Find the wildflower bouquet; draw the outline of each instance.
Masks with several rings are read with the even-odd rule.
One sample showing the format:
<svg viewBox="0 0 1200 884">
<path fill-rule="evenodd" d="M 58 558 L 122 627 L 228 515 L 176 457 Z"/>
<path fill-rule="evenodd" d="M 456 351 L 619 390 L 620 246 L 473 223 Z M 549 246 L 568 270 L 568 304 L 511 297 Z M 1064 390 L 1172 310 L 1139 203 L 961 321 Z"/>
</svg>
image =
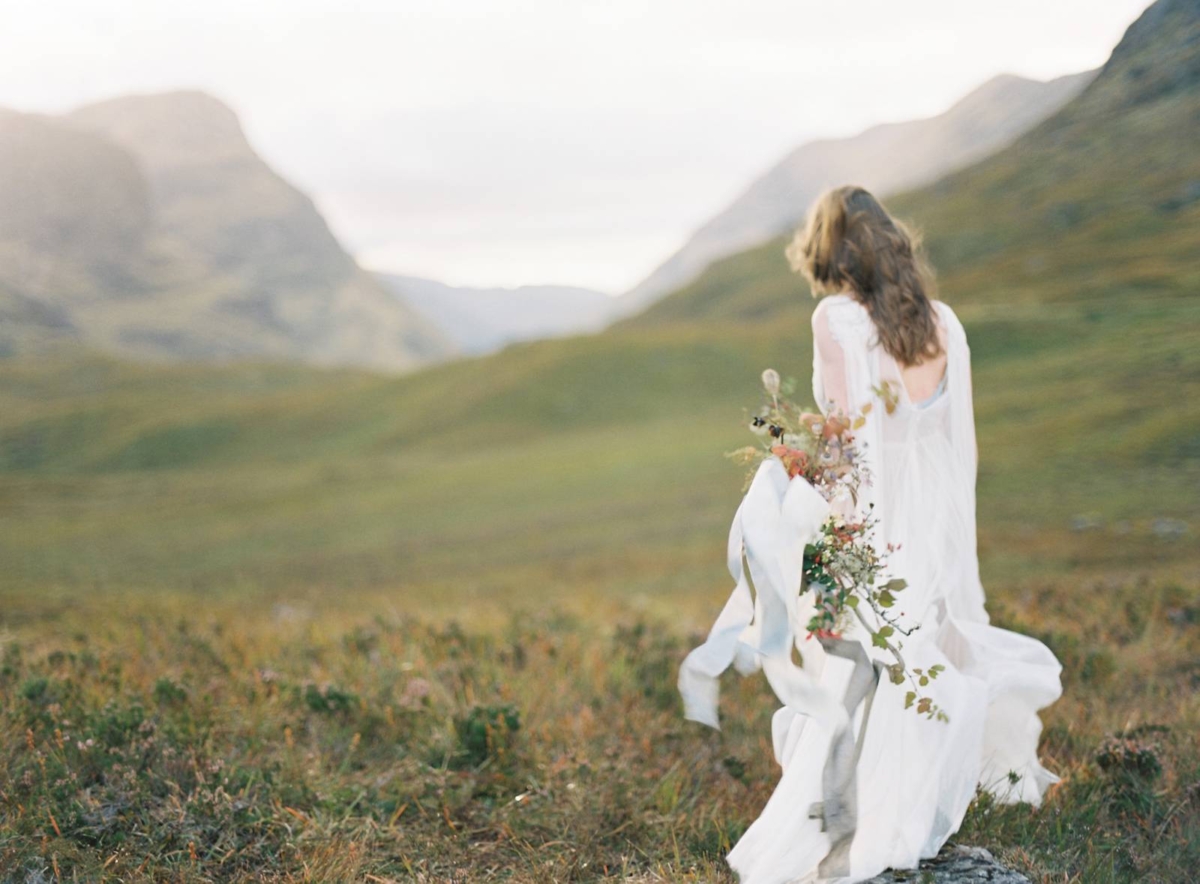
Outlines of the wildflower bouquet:
<svg viewBox="0 0 1200 884">
<path fill-rule="evenodd" d="M 730 457 L 751 467 L 750 477 L 765 458 L 779 458 L 790 479 L 808 481 L 831 505 L 832 511 L 816 538 L 805 547 L 801 593 L 813 592 L 814 612 L 807 623 L 808 637 L 838 640 L 855 620 L 870 634 L 872 645 L 890 653 L 896 662 L 886 667 L 893 684 L 910 682 L 912 689 L 906 693 L 906 708 L 915 707 L 919 714 L 945 721 L 947 714 L 920 691 L 945 668 L 940 665 L 910 670 L 903 659 L 899 635 L 910 636 L 920 625 L 903 626 L 891 611 L 907 584 L 902 578 L 887 577 L 887 558 L 897 548 L 891 544 L 879 551 L 870 539 L 876 525 L 871 504 L 865 516 L 856 516 L 860 489 L 870 483 L 870 475 L 853 433 L 864 425 L 873 405 L 867 402 L 855 416 L 801 409 L 788 398 L 795 381 L 783 382 L 776 371 L 769 369 L 763 373 L 764 402 L 749 419 L 749 428 L 762 442 L 728 453 Z M 875 625 L 862 612 L 866 607 L 875 613 Z"/>
</svg>

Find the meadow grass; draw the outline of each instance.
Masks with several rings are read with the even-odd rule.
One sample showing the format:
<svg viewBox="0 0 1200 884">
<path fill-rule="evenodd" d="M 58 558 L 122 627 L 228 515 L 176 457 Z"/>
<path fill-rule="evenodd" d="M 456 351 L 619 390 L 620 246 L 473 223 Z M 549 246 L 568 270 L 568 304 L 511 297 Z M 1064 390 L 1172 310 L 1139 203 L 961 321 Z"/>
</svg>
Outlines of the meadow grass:
<svg viewBox="0 0 1200 884">
<path fill-rule="evenodd" d="M 602 336 L 534 344 L 400 378 L 276 367 L 138 368 L 105 361 L 0 364 L 0 740 L 0 880 L 251 881 L 729 880 L 721 856 L 761 810 L 779 775 L 769 747 L 774 699 L 761 679 L 726 679 L 721 733 L 684 721 L 674 684 L 678 664 L 711 622 L 729 589 L 723 548 L 744 475 L 721 454 L 748 442 L 743 410 L 756 404 L 759 371 L 768 365 L 808 383 L 807 315 L 802 301 L 786 316 L 628 326 Z M 956 839 L 988 847 L 1041 882 L 1181 882 L 1199 862 L 1200 558 L 1196 549 L 1200 359 L 1194 340 L 1199 308 L 1186 298 L 1150 297 L 1127 303 L 980 305 L 963 311 L 971 341 L 980 445 L 979 552 L 993 622 L 1042 638 L 1064 662 L 1065 697 L 1046 712 L 1041 755 L 1063 778 L 1040 811 L 977 800 Z"/>
<path fill-rule="evenodd" d="M 437 881 L 730 880 L 720 858 L 761 809 L 777 778 L 769 738 L 774 699 L 761 678 L 723 680 L 722 732 L 682 720 L 674 683 L 677 666 L 719 599 L 714 592 L 670 592 L 642 611 L 628 598 L 595 596 L 545 604 L 523 594 L 421 616 L 398 594 L 363 590 L 340 594 L 147 593 L 10 597 L 0 658 L 0 736 L 7 750 L 0 771 L 0 875 L 14 880 L 396 880 Z M 1197 589 L 1150 569 L 991 586 L 992 622 L 1043 638 L 1064 663 L 1065 697 L 1044 713 L 1043 759 L 1063 777 L 1039 812 L 978 797 L 955 841 L 986 846 L 1039 881 L 1184 881 L 1200 855 L 1200 717 Z"/>
<path fill-rule="evenodd" d="M 81 392 L 81 402 L 28 395 L 29 423 L 11 423 L 8 438 L 20 438 L 49 411 L 66 416 L 124 400 L 133 416 L 34 468 L 2 475 L 4 582 L 0 733 L 7 751 L 0 775 L 0 877 L 36 880 L 412 880 L 417 881 L 730 880 L 721 856 L 759 812 L 778 778 L 768 739 L 775 700 L 760 679 L 725 679 L 722 733 L 683 721 L 673 682 L 680 659 L 700 638 L 728 590 L 722 544 L 743 475 L 719 453 L 746 441 L 737 399 L 677 403 L 615 425 L 588 415 L 586 402 L 534 434 L 430 433 L 373 406 L 415 384 L 361 377 L 253 381 L 267 402 L 259 409 L 206 373 L 185 372 L 192 395 L 172 398 L 134 372 L 129 380 Z M 981 448 L 980 552 L 994 622 L 1043 638 L 1064 663 L 1065 697 L 1046 712 L 1042 756 L 1063 778 L 1040 812 L 977 800 L 956 839 L 987 846 L 1040 881 L 1180 881 L 1198 859 L 1200 591 L 1194 542 L 1155 533 L 1154 517 L 1196 518 L 1187 455 L 1152 459 L 1185 419 L 1122 378 L 1142 359 L 1136 321 L 1119 323 L 1126 350 L 1076 334 L 1074 358 L 1037 382 L 1020 357 L 1034 350 L 1052 365 L 1054 334 L 1031 340 L 1005 320 L 975 328 Z M 239 415 L 227 448 L 205 451 L 163 431 L 233 407 Z M 1139 406 L 1152 418 L 1073 441 L 1078 430 Z M 1096 359 L 1113 393 L 1089 398 L 1086 359 Z"/>
</svg>

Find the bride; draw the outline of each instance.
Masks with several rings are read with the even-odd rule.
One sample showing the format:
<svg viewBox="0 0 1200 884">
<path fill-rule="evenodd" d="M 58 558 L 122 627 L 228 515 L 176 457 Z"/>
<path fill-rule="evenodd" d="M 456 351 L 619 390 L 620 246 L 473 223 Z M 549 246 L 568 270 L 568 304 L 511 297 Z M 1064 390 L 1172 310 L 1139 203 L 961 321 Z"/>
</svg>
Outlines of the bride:
<svg viewBox="0 0 1200 884">
<path fill-rule="evenodd" d="M 913 235 L 864 188 L 844 186 L 822 195 L 788 249 L 789 260 L 822 298 L 811 316 L 814 339 L 813 392 L 823 412 L 853 415 L 873 405 L 855 438 L 872 478 L 856 503 L 859 517 L 870 509 L 875 521 L 874 546 L 896 545 L 888 570 L 908 581 L 898 606 L 914 630 L 902 644 L 910 668 L 946 667 L 928 689 L 949 721 L 916 714 L 903 702 L 907 687 L 878 676 L 888 659 L 862 627 L 843 633 L 841 643 L 804 635 L 813 593 L 787 596 L 787 651 L 770 650 L 764 634 L 775 632 L 758 577 L 750 582 L 760 598 L 752 602 L 742 571 L 742 549 L 776 564 L 761 574 L 793 574 L 777 564 L 799 554 L 787 531 L 786 477 L 754 482 L 737 515 L 730 539 L 730 571 L 739 584 L 705 644 L 690 653 L 679 673 L 687 717 L 716 726 L 716 678 L 731 662 L 744 672 L 763 668 L 783 703 L 771 722 L 774 752 L 783 774 L 764 810 L 726 857 L 743 884 L 863 881 L 889 868 L 915 868 L 921 859 L 934 856 L 960 825 L 978 786 L 1005 803 L 1038 803 L 1057 777 L 1040 764 L 1036 753 L 1041 724 L 1036 712 L 1059 698 L 1061 665 L 1045 645 L 1029 637 L 988 625 L 976 551 L 975 490 L 977 457 L 968 344 L 963 327 L 949 305 L 931 298 L 932 282 Z M 869 660 L 875 677 L 868 691 L 854 685 Z M 829 507 L 822 503 L 810 525 L 823 519 Z M 803 662 L 795 666 L 791 644 Z"/>
</svg>

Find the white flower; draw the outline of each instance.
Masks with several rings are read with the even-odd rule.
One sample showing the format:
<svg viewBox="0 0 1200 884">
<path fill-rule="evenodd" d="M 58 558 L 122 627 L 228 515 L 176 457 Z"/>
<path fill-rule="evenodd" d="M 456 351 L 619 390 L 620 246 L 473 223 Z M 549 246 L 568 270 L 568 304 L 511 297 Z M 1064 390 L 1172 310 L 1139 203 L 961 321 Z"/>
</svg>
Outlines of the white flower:
<svg viewBox="0 0 1200 884">
<path fill-rule="evenodd" d="M 778 396 L 781 386 L 781 379 L 779 373 L 773 369 L 767 369 L 762 374 L 762 381 L 767 393 L 774 397 Z"/>
</svg>

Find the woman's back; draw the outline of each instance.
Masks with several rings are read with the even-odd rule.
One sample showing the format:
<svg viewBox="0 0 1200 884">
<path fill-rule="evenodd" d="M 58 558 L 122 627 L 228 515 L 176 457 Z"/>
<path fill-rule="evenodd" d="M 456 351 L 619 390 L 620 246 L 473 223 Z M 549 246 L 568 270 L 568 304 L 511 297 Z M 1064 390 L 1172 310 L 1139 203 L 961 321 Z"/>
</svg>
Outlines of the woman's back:
<svg viewBox="0 0 1200 884">
<path fill-rule="evenodd" d="M 883 348 L 867 308 L 851 295 L 841 294 L 822 299 L 814 313 L 814 394 L 823 408 L 854 414 L 870 403 L 871 411 L 859 437 L 865 444 L 873 483 L 864 503 L 874 503 L 880 541 L 898 546 L 891 559 L 895 572 L 904 574 L 911 589 L 906 592 L 905 612 L 915 622 L 937 622 L 939 601 L 965 619 L 986 622 L 983 591 L 978 576 L 975 533 L 975 446 L 969 358 L 964 330 L 950 306 L 934 300 L 943 353 L 926 364 L 907 370 Z M 914 392 L 929 394 L 916 400 Z"/>
</svg>

